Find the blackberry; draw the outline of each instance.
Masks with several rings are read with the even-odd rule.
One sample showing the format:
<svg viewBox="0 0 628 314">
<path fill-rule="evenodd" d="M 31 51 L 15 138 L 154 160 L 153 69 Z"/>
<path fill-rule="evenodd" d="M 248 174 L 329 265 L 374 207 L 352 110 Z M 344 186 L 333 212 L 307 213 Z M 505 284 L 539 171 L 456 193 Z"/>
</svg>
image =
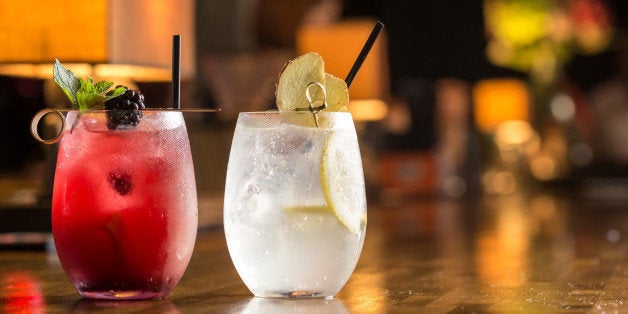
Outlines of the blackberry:
<svg viewBox="0 0 628 314">
<path fill-rule="evenodd" d="M 120 126 L 137 126 L 142 118 L 142 114 L 141 110 L 145 108 L 144 101 L 144 97 L 139 90 L 126 89 L 126 91 L 122 94 L 105 102 L 105 109 L 108 110 L 107 115 L 108 119 L 107 126 L 110 130 L 116 129 Z"/>
<path fill-rule="evenodd" d="M 131 175 L 127 173 L 121 172 L 112 172 L 108 174 L 108 180 L 114 190 L 116 190 L 120 195 L 125 196 L 131 193 L 133 186 L 133 181 Z"/>
</svg>

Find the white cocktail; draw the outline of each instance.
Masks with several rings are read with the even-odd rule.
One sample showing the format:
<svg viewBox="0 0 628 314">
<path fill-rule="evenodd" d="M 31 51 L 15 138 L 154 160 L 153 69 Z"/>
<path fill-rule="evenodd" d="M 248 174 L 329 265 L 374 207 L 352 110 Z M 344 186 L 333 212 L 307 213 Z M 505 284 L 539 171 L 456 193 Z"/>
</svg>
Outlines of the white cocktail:
<svg viewBox="0 0 628 314">
<path fill-rule="evenodd" d="M 356 265 L 364 242 L 366 223 L 366 200 L 362 165 L 355 128 L 350 114 L 341 112 L 319 112 L 315 126 L 310 112 L 260 112 L 239 114 L 230 154 L 225 191 L 224 224 L 228 248 L 236 268 L 244 282 L 254 295 L 264 297 L 332 297 L 345 285 Z"/>
</svg>

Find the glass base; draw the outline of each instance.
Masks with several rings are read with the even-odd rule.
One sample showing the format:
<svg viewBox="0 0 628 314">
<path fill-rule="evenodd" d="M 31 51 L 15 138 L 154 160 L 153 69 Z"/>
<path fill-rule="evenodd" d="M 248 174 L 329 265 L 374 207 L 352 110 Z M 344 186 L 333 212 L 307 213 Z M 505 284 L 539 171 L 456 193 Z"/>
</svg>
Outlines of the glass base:
<svg viewBox="0 0 628 314">
<path fill-rule="evenodd" d="M 276 292 L 260 294 L 255 294 L 256 297 L 269 298 L 274 298 L 295 299 L 299 299 L 320 298 L 331 299 L 335 296 L 324 293 L 319 292 L 303 291 L 288 291 L 286 292 Z"/>
<path fill-rule="evenodd" d="M 165 297 L 169 293 L 150 291 L 115 291 L 112 290 L 108 291 L 78 291 L 82 296 L 89 299 L 102 300 L 133 300 L 152 299 L 156 299 Z"/>
</svg>

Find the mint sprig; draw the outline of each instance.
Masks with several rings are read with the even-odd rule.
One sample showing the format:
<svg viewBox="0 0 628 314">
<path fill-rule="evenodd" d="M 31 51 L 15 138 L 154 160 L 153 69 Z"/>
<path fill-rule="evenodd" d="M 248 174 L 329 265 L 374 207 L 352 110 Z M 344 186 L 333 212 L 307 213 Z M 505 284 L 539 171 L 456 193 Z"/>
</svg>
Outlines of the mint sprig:
<svg viewBox="0 0 628 314">
<path fill-rule="evenodd" d="M 113 82 L 103 81 L 94 84 L 92 78 L 84 79 L 76 77 L 73 72 L 64 67 L 56 58 L 54 62 L 53 74 L 55 83 L 61 88 L 68 97 L 76 109 L 80 111 L 102 109 L 105 102 L 124 93 L 127 88 L 120 86 L 110 91 L 107 91 L 113 86 Z"/>
</svg>

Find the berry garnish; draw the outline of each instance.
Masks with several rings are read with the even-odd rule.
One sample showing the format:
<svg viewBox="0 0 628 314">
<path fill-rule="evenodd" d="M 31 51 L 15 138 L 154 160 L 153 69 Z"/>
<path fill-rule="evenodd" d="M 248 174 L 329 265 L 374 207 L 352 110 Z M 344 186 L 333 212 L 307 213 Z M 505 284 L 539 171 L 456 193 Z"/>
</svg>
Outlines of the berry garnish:
<svg viewBox="0 0 628 314">
<path fill-rule="evenodd" d="M 102 109 L 106 101 L 110 99 L 118 96 L 125 92 L 126 88 L 118 87 L 110 91 L 108 91 L 114 83 L 105 81 L 94 83 L 92 78 L 84 79 L 76 77 L 71 71 L 67 69 L 55 58 L 53 70 L 54 80 L 69 98 L 75 108 L 81 111 L 92 109 Z"/>
<path fill-rule="evenodd" d="M 133 188 L 133 183 L 131 175 L 127 173 L 121 173 L 111 172 L 108 176 L 108 180 L 113 188 L 121 195 L 124 196 L 130 194 Z"/>
<path fill-rule="evenodd" d="M 145 109 L 144 101 L 144 97 L 140 91 L 128 89 L 122 86 L 119 86 L 115 89 L 121 88 L 125 89 L 124 93 L 116 97 L 112 98 L 105 102 L 105 109 L 108 110 L 107 115 L 108 119 L 107 126 L 110 129 L 116 129 L 120 126 L 137 126 L 142 118 L 142 113 L 140 110 Z"/>
</svg>

